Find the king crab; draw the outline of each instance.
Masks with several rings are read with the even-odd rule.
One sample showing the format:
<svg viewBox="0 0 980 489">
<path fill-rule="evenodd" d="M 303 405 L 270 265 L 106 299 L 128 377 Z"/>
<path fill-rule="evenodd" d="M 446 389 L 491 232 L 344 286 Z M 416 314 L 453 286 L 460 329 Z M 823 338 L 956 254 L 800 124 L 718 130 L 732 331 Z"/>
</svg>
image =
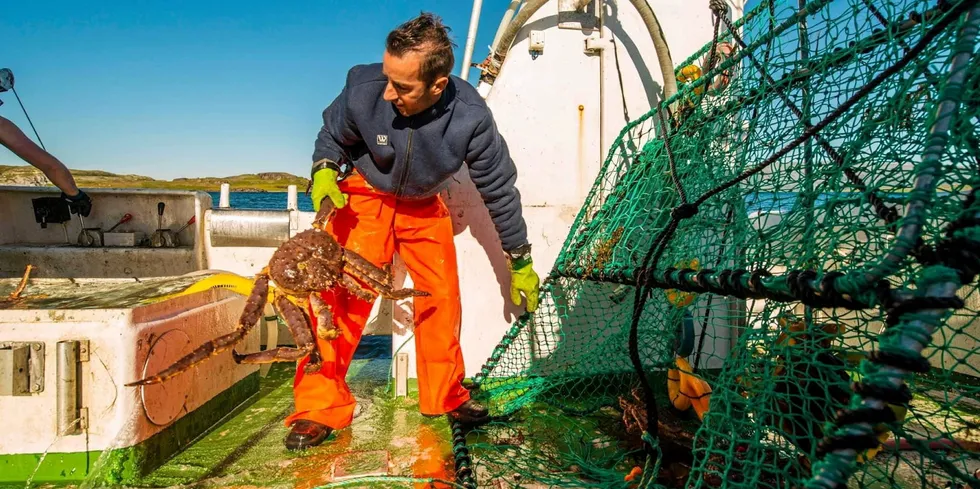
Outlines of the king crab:
<svg viewBox="0 0 980 489">
<path fill-rule="evenodd" d="M 355 252 L 343 248 L 323 227 L 335 211 L 329 199 L 324 199 L 311 229 L 303 231 L 282 244 L 274 253 L 269 263 L 258 275 L 235 330 L 205 343 L 157 374 L 125 385 L 132 386 L 160 383 L 187 370 L 193 366 L 234 346 L 243 339 L 261 316 L 271 293 L 273 305 L 284 319 L 296 342 L 296 347 L 284 347 L 248 354 L 232 353 L 235 362 L 250 364 L 297 361 L 310 354 L 310 360 L 304 369 L 308 374 L 320 370 L 321 362 L 307 312 L 308 304 L 317 318 L 316 335 L 327 341 L 341 335 L 334 324 L 332 314 L 318 292 L 340 284 L 358 298 L 372 302 L 379 294 L 383 297 L 396 300 L 416 296 L 429 296 L 428 292 L 411 289 L 392 290 L 392 277 L 389 265 L 379 268 Z"/>
</svg>

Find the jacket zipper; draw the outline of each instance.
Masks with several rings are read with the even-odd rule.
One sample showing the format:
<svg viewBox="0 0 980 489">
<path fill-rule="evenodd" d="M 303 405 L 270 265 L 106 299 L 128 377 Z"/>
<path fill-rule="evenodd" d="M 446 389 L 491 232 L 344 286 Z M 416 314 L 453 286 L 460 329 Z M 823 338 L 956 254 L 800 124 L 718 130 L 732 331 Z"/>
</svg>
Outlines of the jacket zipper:
<svg viewBox="0 0 980 489">
<path fill-rule="evenodd" d="M 407 181 L 409 172 L 411 168 L 411 157 L 412 143 L 414 131 L 414 128 L 410 127 L 409 130 L 409 135 L 406 153 L 406 161 L 405 168 L 399 182 L 396 192 L 396 198 L 400 198 L 402 194 L 403 188 Z"/>
</svg>

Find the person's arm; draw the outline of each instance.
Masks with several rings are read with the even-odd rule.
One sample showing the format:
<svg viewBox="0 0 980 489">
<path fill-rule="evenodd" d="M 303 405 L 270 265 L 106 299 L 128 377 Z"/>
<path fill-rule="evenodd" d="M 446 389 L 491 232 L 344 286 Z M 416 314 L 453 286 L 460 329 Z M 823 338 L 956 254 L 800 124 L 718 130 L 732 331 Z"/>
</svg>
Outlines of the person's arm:
<svg viewBox="0 0 980 489">
<path fill-rule="evenodd" d="M 29 138 L 13 123 L 5 118 L 0 117 L 0 143 L 28 163 L 42 171 L 51 182 L 62 191 L 61 198 L 67 201 L 70 211 L 85 217 L 89 217 L 92 207 L 92 202 L 90 198 L 85 192 L 78 188 L 70 171 L 61 161 L 37 145 Z"/>
<path fill-rule="evenodd" d="M 323 124 L 314 143 L 313 160 L 310 176 L 312 182 L 310 187 L 314 210 L 319 214 L 321 201 L 328 196 L 336 209 L 346 206 L 347 196 L 340 191 L 338 184 L 338 175 L 350 173 L 351 168 L 341 169 L 342 159 L 346 152 L 344 147 L 356 144 L 361 140 L 359 133 L 349 117 L 348 97 L 350 84 L 353 73 L 353 68 L 348 74 L 347 80 L 341 92 L 322 113 Z"/>
<path fill-rule="evenodd" d="M 500 239 L 504 251 L 510 253 L 527 247 L 527 229 L 522 213 L 520 193 L 515 185 L 517 177 L 516 167 L 510 156 L 505 140 L 498 132 L 491 114 L 488 109 L 486 116 L 479 124 L 469 144 L 466 159 L 470 176 L 485 203 Z"/>
<path fill-rule="evenodd" d="M 43 172 L 50 181 L 67 195 L 71 197 L 77 196 L 80 192 L 69 169 L 58 159 L 37 145 L 29 138 L 12 122 L 0 116 L 0 143 L 22 159 Z"/>
<path fill-rule="evenodd" d="M 353 145 L 361 141 L 360 135 L 349 116 L 348 96 L 351 74 L 349 72 L 346 85 L 341 92 L 327 108 L 322 113 L 323 124 L 315 141 L 313 155 L 313 174 L 324 168 L 330 168 L 340 173 L 339 165 L 345 153 L 344 147 Z"/>
<path fill-rule="evenodd" d="M 517 177 L 516 166 L 511 158 L 505 141 L 497 130 L 489 109 L 484 118 L 479 124 L 470 142 L 467 153 L 467 162 L 470 176 L 484 201 L 500 238 L 503 250 L 507 255 L 511 275 L 510 296 L 514 305 L 520 305 L 522 294 L 526 300 L 526 310 L 533 313 L 538 307 L 540 280 L 533 268 L 530 245 L 527 239 L 527 227 L 523 218 L 520 194 L 515 185 Z"/>
</svg>

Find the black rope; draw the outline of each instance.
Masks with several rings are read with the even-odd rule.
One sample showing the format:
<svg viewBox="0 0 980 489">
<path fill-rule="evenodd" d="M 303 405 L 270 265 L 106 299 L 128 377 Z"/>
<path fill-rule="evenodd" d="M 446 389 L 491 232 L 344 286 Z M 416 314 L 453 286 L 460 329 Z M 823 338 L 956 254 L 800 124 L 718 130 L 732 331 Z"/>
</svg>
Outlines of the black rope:
<svg viewBox="0 0 980 489">
<path fill-rule="evenodd" d="M 762 163 L 751 169 L 744 172 L 732 180 L 709 191 L 694 203 L 699 205 L 708 199 L 734 186 L 755 174 L 762 171 L 787 153 L 815 135 L 821 130 L 853 107 L 857 102 L 879 86 L 888 78 L 900 71 L 925 49 L 956 17 L 951 15 L 943 18 L 926 31 L 919 40 L 903 57 L 880 73 L 840 105 L 826 117 L 815 125 L 807 124 L 807 128 L 801 135 L 768 158 Z M 732 32 L 733 37 L 738 35 Z"/>
<path fill-rule="evenodd" d="M 638 377 L 644 394 L 644 399 L 646 406 L 646 421 L 647 431 L 655 440 L 659 439 L 659 416 L 655 394 L 647 378 L 639 355 L 638 338 L 638 327 L 640 318 L 651 287 L 647 284 L 645 274 L 641 276 L 635 291 L 634 308 L 632 316 L 628 342 L 628 346 L 631 362 Z M 641 269 L 646 269 L 648 263 L 653 269 L 677 225 L 676 219 L 672 219 L 668 225 L 653 242 L 644 259 Z M 656 457 L 655 448 L 645 444 L 645 450 L 649 456 Z"/>
<path fill-rule="evenodd" d="M 42 149 L 46 150 L 46 149 L 30 117 L 15 88 L 11 87 L 11 90 L 14 94 L 25 116 L 35 135 L 38 140 L 38 142 Z"/>
<path fill-rule="evenodd" d="M 713 70 L 718 43 L 718 39 L 720 22 L 719 16 L 716 11 L 713 20 L 713 35 L 710 48 L 708 55 L 707 62 L 703 71 L 709 73 Z M 707 80 L 704 84 L 704 89 L 702 93 L 702 99 L 706 97 L 713 81 L 713 76 L 709 76 Z M 715 0 L 709 0 L 709 4 L 714 12 L 714 6 Z"/>
<path fill-rule="evenodd" d="M 525 312 L 518 318 L 518 322 L 522 324 L 520 327 L 509 331 L 504 335 L 496 348 L 491 352 L 491 356 L 488 359 L 481 367 L 480 371 L 473 377 L 471 385 L 467 387 L 470 390 L 478 390 L 481 386 L 483 380 L 496 365 L 500 359 L 504 350 L 500 346 L 509 344 L 516 340 L 519 333 L 531 318 L 530 314 Z"/>
<path fill-rule="evenodd" d="M 852 390 L 860 395 L 867 397 L 870 396 L 892 404 L 907 404 L 913 399 L 913 395 L 910 389 L 907 385 L 903 384 L 901 388 L 897 389 L 890 389 L 882 388 L 864 383 L 855 382 L 851 384 Z"/>
<path fill-rule="evenodd" d="M 917 297 L 888 303 L 888 316 L 887 323 L 891 326 L 897 325 L 900 315 L 911 314 L 924 310 L 935 309 L 956 309 L 964 307 L 964 301 L 956 297 Z M 929 372 L 932 366 L 927 358 L 918 353 L 879 350 L 868 353 L 868 359 L 873 363 L 922 374 Z M 873 426 L 880 424 L 889 424 L 897 421 L 893 412 L 887 405 L 874 408 L 866 407 L 838 410 L 834 422 L 837 426 L 855 423 L 867 423 Z M 873 432 L 861 435 L 826 435 L 817 446 L 817 456 L 821 458 L 833 451 L 844 449 L 864 450 L 878 447 L 880 442 Z M 903 384 L 899 387 L 888 387 L 869 385 L 862 380 L 851 384 L 853 391 L 865 397 L 872 397 L 893 405 L 902 405 L 907 407 L 913 396 L 907 385 Z M 891 298 L 892 294 L 881 294 Z M 887 285 L 879 289 L 888 289 Z"/>
<path fill-rule="evenodd" d="M 883 44 L 919 31 L 914 29 L 924 20 L 930 21 L 945 12 L 948 6 L 942 4 L 923 13 L 911 12 L 908 20 L 896 22 L 868 37 L 851 43 L 848 49 L 838 47 L 829 55 L 808 58 L 807 64 L 794 70 L 780 79 L 776 86 L 791 88 L 816 74 L 825 73 L 829 70 L 845 64 Z M 745 95 L 731 97 L 728 102 L 721 104 L 704 117 L 705 122 L 721 117 L 747 106 L 756 105 L 759 100 L 768 96 L 772 87 L 762 85 L 748 90 Z M 772 18 L 775 14 L 770 1 L 770 32 L 775 28 Z M 767 42 L 767 57 L 771 46 L 772 36 Z M 767 59 L 765 64 L 769 64 Z"/>
<path fill-rule="evenodd" d="M 972 208 L 975 202 L 976 189 L 973 189 L 963 203 L 964 212 L 946 227 L 945 236 L 936 248 L 942 251 L 929 256 L 936 258 L 938 263 L 957 271 L 962 284 L 971 283 L 980 267 L 980 260 L 974 250 L 980 249 L 980 243 L 964 238 L 957 238 L 952 235 L 962 229 L 980 227 L 980 220 L 973 213 Z M 959 309 L 965 306 L 964 300 L 956 296 L 948 297 L 910 297 L 896 300 L 887 281 L 883 280 L 878 283 L 876 292 L 885 311 L 887 328 L 896 326 L 903 316 L 912 315 L 924 310 Z M 932 368 L 928 359 L 919 352 L 888 348 L 870 352 L 867 357 L 872 363 L 921 374 L 928 373 Z M 873 426 L 897 422 L 892 411 L 887 405 L 876 408 L 866 407 L 839 410 L 833 423 L 837 426 L 858 423 L 867 423 Z M 906 384 L 902 383 L 900 387 L 869 385 L 863 380 L 851 384 L 852 391 L 864 397 L 871 397 L 889 404 L 907 406 L 912 399 L 912 393 Z M 833 451 L 843 449 L 861 450 L 878 447 L 879 441 L 873 432 L 862 435 L 828 435 L 818 444 L 817 453 L 820 458 Z M 928 266 L 934 263 L 923 263 Z"/>
<path fill-rule="evenodd" d="M 646 424 L 648 433 L 655 439 L 659 439 L 659 415 L 656 403 L 656 397 L 646 377 L 639 354 L 638 339 L 638 325 L 646 301 L 653 289 L 652 274 L 675 231 L 680 221 L 692 217 L 698 213 L 698 204 L 688 203 L 687 196 L 679 176 L 670 143 L 671 135 L 664 118 L 664 110 L 659 110 L 658 114 L 672 181 L 678 193 L 681 203 L 671 211 L 671 221 L 651 245 L 640 269 L 644 271 L 639 275 L 635 294 L 634 309 L 632 317 L 629 338 L 629 350 L 631 361 L 640 381 L 646 404 Z M 718 23 L 719 11 L 725 11 L 727 7 L 722 0 L 709 0 L 709 6 L 715 14 L 715 27 L 709 59 L 712 61 L 718 36 Z M 646 447 L 649 454 L 655 456 L 651 447 Z M 731 25 L 727 24 L 730 30 Z"/>
<path fill-rule="evenodd" d="M 629 124 L 632 120 L 629 114 L 627 103 L 625 95 L 627 92 L 622 75 L 622 71 L 618 54 L 618 44 L 614 38 L 610 40 L 613 47 L 614 57 L 614 62 L 617 70 L 617 74 L 620 87 L 622 104 L 623 108 L 625 124 Z"/>
<path fill-rule="evenodd" d="M 700 204 L 760 172 L 799 145 L 816 136 L 818 132 L 842 115 L 861 99 L 911 62 L 953 19 L 951 15 L 938 22 L 925 32 L 917 44 L 895 63 L 884 70 L 845 101 L 815 126 L 805 122 L 806 129 L 801 135 L 755 167 L 708 191 L 693 203 L 688 203 L 678 176 L 669 143 L 670 136 L 665 129 L 662 111 L 659 118 L 664 132 L 665 149 L 670 163 L 672 180 L 683 203 L 671 210 L 671 219 L 667 227 L 661 231 L 648 250 L 640 267 L 628 274 L 621 272 L 617 278 L 623 283 L 637 285 L 629 337 L 630 358 L 643 389 L 647 410 L 647 431 L 655 439 L 659 438 L 658 413 L 655 395 L 646 377 L 639 354 L 638 341 L 638 326 L 646 300 L 651 290 L 656 286 L 655 271 L 660 258 L 681 221 L 697 214 Z M 747 271 L 735 271 L 723 275 L 723 284 L 713 284 L 708 280 L 709 270 L 697 271 L 697 280 L 693 284 L 686 281 L 686 275 L 695 270 L 681 270 L 681 280 L 675 282 L 669 274 L 664 274 L 660 280 L 670 288 L 689 291 L 706 291 L 710 288 L 727 291 L 732 295 L 742 298 L 772 295 L 775 300 L 798 300 L 813 307 L 865 307 L 854 300 L 838 294 L 833 284 L 839 275 L 829 274 L 824 277 L 817 291 L 809 284 L 817 277 L 814 271 L 793 271 L 787 277 L 790 294 L 765 289 L 760 282 L 761 277 L 770 275 L 768 271 L 759 270 L 752 272 L 747 287 L 742 285 L 741 278 Z M 730 32 L 744 49 L 745 45 L 727 20 L 722 18 Z M 887 361 L 900 361 L 883 352 L 876 352 L 878 358 Z M 887 220 L 890 214 L 875 206 L 881 217 Z M 606 279 L 611 275 L 603 270 L 599 278 Z M 651 447 L 647 446 L 647 453 L 655 456 Z M 757 66 L 757 61 L 748 54 Z M 891 218 L 897 219 L 897 213 Z"/>
<path fill-rule="evenodd" d="M 719 271 L 709 270 L 677 269 L 670 267 L 657 274 L 640 268 L 634 270 L 608 269 L 596 274 L 586 274 L 582 268 L 557 270 L 555 276 L 560 277 L 637 286 L 642 278 L 647 285 L 662 289 L 676 289 L 683 292 L 710 293 L 735 297 L 741 299 L 763 299 L 781 302 L 799 302 L 812 307 L 836 307 L 857 310 L 874 306 L 840 294 L 833 283 L 844 274 L 836 271 L 826 273 L 814 290 L 812 284 L 817 276 L 813 270 L 792 270 L 785 275 L 790 292 L 767 288 L 760 280 L 773 275 L 765 270 L 728 269 Z M 946 227 L 945 238 L 934 249 L 922 244 L 919 249 L 920 261 L 923 265 L 942 264 L 959 272 L 962 283 L 972 283 L 980 273 L 980 249 L 966 238 L 953 236 L 956 232 L 974 226 L 980 226 L 980 218 L 964 214 Z M 896 318 L 914 304 L 914 299 L 907 299 L 903 305 L 892 300 L 893 294 L 887 282 L 882 281 L 876 294 L 879 304 L 884 306 L 892 318 Z M 964 209 L 971 207 L 976 199 L 976 188 L 969 193 L 963 204 Z M 671 215 L 684 216 L 688 214 L 674 209 Z M 749 280 L 745 279 L 745 274 L 750 274 Z M 689 278 L 696 273 L 696 279 Z"/>
<path fill-rule="evenodd" d="M 925 244 L 920 236 L 917 247 L 913 249 L 913 256 L 924 265 L 930 265 L 941 264 L 957 270 L 962 284 L 972 283 L 980 272 L 980 250 L 972 246 L 967 238 L 953 236 L 956 232 L 971 227 L 980 226 L 980 218 L 964 213 L 946 227 L 943 239 L 934 247 Z M 964 209 L 969 209 L 975 202 L 977 189 L 975 187 L 967 196 L 963 204 Z"/>
<path fill-rule="evenodd" d="M 669 142 L 670 137 L 664 119 L 663 110 L 658 111 L 658 117 L 661 124 L 661 128 L 664 138 L 664 147 L 668 160 L 672 182 L 677 190 L 682 204 L 687 204 L 687 197 L 682 184 L 677 173 L 675 160 Z"/>
<path fill-rule="evenodd" d="M 469 451 L 466 445 L 466 430 L 462 423 L 450 416 L 447 416 L 451 430 L 452 442 L 452 448 L 454 456 L 455 478 L 457 483 L 468 489 L 476 489 L 478 486 L 472 461 L 469 455 Z"/>
<path fill-rule="evenodd" d="M 767 270 L 726 269 L 721 271 L 666 268 L 659 274 L 642 267 L 631 271 L 614 269 L 605 270 L 598 274 L 585 274 L 583 269 L 558 269 L 555 276 L 561 277 L 638 286 L 641 281 L 648 286 L 664 289 L 675 289 L 683 292 L 710 293 L 735 297 L 741 299 L 763 299 L 781 302 L 799 302 L 812 307 L 824 307 L 845 308 L 856 310 L 869 308 L 874 305 L 840 294 L 833 283 L 844 274 L 838 271 L 827 272 L 814 289 L 812 283 L 816 281 L 817 275 L 813 270 L 791 270 L 785 276 L 790 293 L 765 287 L 760 280 L 764 277 L 773 277 Z M 937 252 L 924 245 L 919 248 L 930 250 L 922 253 L 930 260 L 919 260 L 924 265 L 942 264 L 958 271 L 962 283 L 971 283 L 980 273 L 980 248 L 967 238 L 954 236 L 956 232 L 975 226 L 980 226 L 980 219 L 965 212 L 945 228 L 945 237 L 936 247 Z M 879 303 L 884 307 L 889 317 L 888 323 L 893 325 L 901 314 L 918 307 L 916 302 L 923 299 L 909 299 L 897 303 L 887 281 L 881 281 L 875 294 Z M 976 188 L 964 200 L 963 207 L 969 209 L 976 201 Z M 684 205 L 676 207 L 671 214 L 680 217 L 689 213 L 677 211 Z M 752 275 L 746 280 L 745 274 Z"/>
<path fill-rule="evenodd" d="M 679 176 L 670 143 L 671 136 L 664 118 L 664 110 L 657 112 L 664 143 L 664 149 L 668 159 L 671 178 L 682 204 L 671 211 L 671 221 L 652 244 L 643 261 L 642 270 L 651 270 L 655 269 L 680 220 L 694 216 L 697 212 L 697 205 L 687 204 L 687 197 Z M 634 309 L 631 322 L 628 345 L 631 362 L 638 376 L 643 391 L 646 408 L 646 421 L 647 431 L 655 440 L 659 438 L 659 417 L 655 394 L 648 380 L 639 355 L 638 336 L 639 321 L 646 301 L 653 289 L 644 276 L 635 291 Z M 652 457 L 656 456 L 653 447 L 645 446 L 647 453 Z M 717 40 L 717 31 L 713 43 Z M 720 0 L 710 0 L 715 3 Z"/>
<path fill-rule="evenodd" d="M 790 292 L 765 287 L 760 279 L 773 276 L 766 270 L 727 269 L 719 271 L 708 269 L 678 269 L 671 267 L 657 273 L 652 271 L 644 273 L 642 268 L 631 271 L 611 269 L 600 273 L 586 274 L 581 267 L 572 270 L 562 269 L 555 272 L 555 277 L 637 286 L 644 280 L 646 285 L 659 289 L 675 289 L 683 292 L 710 293 L 735 297 L 741 299 L 763 299 L 781 302 L 800 302 L 811 307 L 824 308 L 844 308 L 858 310 L 870 308 L 874 305 L 838 293 L 833 282 L 843 274 L 839 272 L 828 272 L 814 290 L 812 283 L 818 275 L 812 270 L 793 270 L 785 275 Z"/>
<path fill-rule="evenodd" d="M 978 144 L 977 138 L 975 134 L 976 130 L 975 126 L 971 125 L 964 130 L 964 136 L 968 144 L 968 148 L 973 154 L 975 160 L 980 166 L 980 148 L 977 148 Z M 885 16 L 881 13 L 879 9 L 872 4 L 870 0 L 862 0 L 868 9 L 876 19 L 884 28 L 888 28 L 890 24 Z M 925 78 L 934 89 L 940 90 L 940 81 L 936 75 L 930 70 L 928 66 L 924 66 L 922 71 Z M 903 50 L 907 51 L 909 49 L 908 45 L 904 39 L 898 38 L 896 40 Z M 942 2 L 938 6 L 940 9 L 946 7 Z"/>
<path fill-rule="evenodd" d="M 813 137 L 836 165 L 841 168 L 849 181 L 859 190 L 863 193 L 867 193 L 867 199 L 872 206 L 877 216 L 883 220 L 890 226 L 894 225 L 898 219 L 898 213 L 894 207 L 887 206 L 875 192 L 868 193 L 867 184 L 852 170 L 844 167 L 844 158 L 837 150 L 818 134 L 814 132 Z M 764 67 L 755 58 L 751 52 L 747 52 L 746 55 L 791 111 L 806 128 L 810 129 L 811 125 L 805 118 L 803 113 L 788 97 Z M 748 47 L 732 26 L 727 17 L 721 17 L 734 39 L 744 50 Z"/>
<path fill-rule="evenodd" d="M 704 318 L 702 322 L 702 329 L 698 341 L 693 368 L 694 372 L 698 371 L 701 357 L 706 337 L 711 311 L 712 304 L 715 294 L 710 294 L 706 302 Z M 720 265 L 726 245 L 728 234 L 733 222 L 735 206 L 730 204 L 726 217 L 725 225 L 722 233 L 721 242 L 719 246 L 718 253 L 715 263 L 716 267 Z M 719 273 L 722 283 L 730 280 L 731 270 L 726 270 Z"/>
</svg>

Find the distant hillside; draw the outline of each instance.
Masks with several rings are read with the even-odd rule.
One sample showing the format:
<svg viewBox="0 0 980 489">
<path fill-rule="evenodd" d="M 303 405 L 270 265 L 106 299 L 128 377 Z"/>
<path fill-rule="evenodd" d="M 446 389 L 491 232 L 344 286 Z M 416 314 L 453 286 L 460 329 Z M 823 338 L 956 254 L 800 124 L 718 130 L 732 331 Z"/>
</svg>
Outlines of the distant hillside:
<svg viewBox="0 0 980 489">
<path fill-rule="evenodd" d="M 179 178 L 169 181 L 138 175 L 120 175 L 103 171 L 73 169 L 72 173 L 79 187 L 86 188 L 149 188 L 183 190 L 194 190 L 218 192 L 222 183 L 229 183 L 232 191 L 249 192 L 286 191 L 288 185 L 297 185 L 299 192 L 305 191 L 309 179 L 282 172 L 275 172 L 252 174 L 245 174 L 225 177 Z M 0 185 L 37 186 L 47 186 L 52 185 L 40 171 L 29 165 L 16 166 L 0 165 Z"/>
</svg>

